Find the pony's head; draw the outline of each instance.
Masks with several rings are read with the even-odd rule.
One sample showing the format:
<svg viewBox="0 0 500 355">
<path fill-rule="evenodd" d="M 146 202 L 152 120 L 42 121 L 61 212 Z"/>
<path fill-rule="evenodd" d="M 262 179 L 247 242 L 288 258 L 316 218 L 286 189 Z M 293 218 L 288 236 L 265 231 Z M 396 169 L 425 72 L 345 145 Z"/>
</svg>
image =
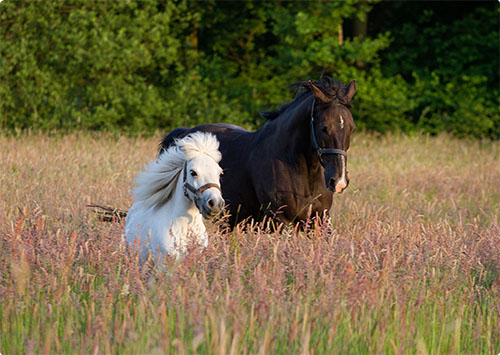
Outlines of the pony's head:
<svg viewBox="0 0 500 355">
<path fill-rule="evenodd" d="M 355 80 L 351 81 L 346 87 L 339 81 L 335 79 L 327 77 L 316 81 L 308 81 L 298 83 L 294 85 L 306 87 L 313 95 L 310 118 L 311 126 L 311 136 L 314 150 L 316 150 L 320 162 L 324 169 L 324 177 L 327 188 L 335 193 L 341 193 L 345 190 L 349 183 L 347 172 L 347 151 L 350 145 L 350 137 L 355 128 L 355 124 L 350 110 L 351 106 L 351 101 L 356 92 Z"/>
<path fill-rule="evenodd" d="M 195 204 L 204 218 L 217 214 L 224 208 L 224 202 L 220 185 L 220 178 L 222 171 L 219 165 L 221 158 L 221 154 L 218 149 L 219 143 L 215 136 L 209 133 L 195 132 L 176 142 L 183 150 L 186 155 L 186 159 L 183 169 L 183 183 L 185 196 Z"/>
<path fill-rule="evenodd" d="M 157 161 L 151 162 L 144 172 L 139 175 L 136 181 L 138 186 L 134 191 L 136 200 L 141 200 L 147 208 L 163 206 L 170 199 L 178 184 L 182 184 L 185 197 L 194 203 L 204 218 L 215 214 L 221 211 L 224 205 L 220 187 L 220 177 L 222 170 L 219 165 L 221 158 L 218 139 L 211 133 L 195 132 L 185 137 L 177 140 L 159 156 Z"/>
</svg>

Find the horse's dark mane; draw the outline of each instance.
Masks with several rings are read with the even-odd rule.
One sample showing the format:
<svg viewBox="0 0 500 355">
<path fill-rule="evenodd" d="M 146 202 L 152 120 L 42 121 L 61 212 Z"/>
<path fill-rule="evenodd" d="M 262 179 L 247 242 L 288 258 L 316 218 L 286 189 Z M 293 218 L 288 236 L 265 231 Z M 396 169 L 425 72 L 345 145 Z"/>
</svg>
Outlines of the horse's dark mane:
<svg viewBox="0 0 500 355">
<path fill-rule="evenodd" d="M 346 89 L 345 85 L 338 80 L 331 77 L 325 77 L 311 82 L 317 87 L 328 97 L 334 102 L 340 103 L 350 108 L 350 104 L 345 94 Z M 283 105 L 277 110 L 263 112 L 259 112 L 261 117 L 268 120 L 273 120 L 275 119 L 291 107 L 301 102 L 305 96 L 308 96 L 311 91 L 308 81 L 300 81 L 289 86 L 292 88 L 300 88 L 293 100 Z"/>
</svg>

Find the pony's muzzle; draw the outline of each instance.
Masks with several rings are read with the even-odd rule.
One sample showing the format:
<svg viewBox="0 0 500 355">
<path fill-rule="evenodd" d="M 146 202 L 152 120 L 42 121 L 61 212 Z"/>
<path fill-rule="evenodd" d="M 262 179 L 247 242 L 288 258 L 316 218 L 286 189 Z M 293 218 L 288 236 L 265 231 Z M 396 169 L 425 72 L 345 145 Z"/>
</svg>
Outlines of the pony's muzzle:
<svg viewBox="0 0 500 355">
<path fill-rule="evenodd" d="M 211 193 L 207 194 L 206 198 L 201 201 L 200 211 L 203 217 L 207 218 L 215 215 L 222 211 L 225 205 L 225 201 L 219 193 Z"/>
<path fill-rule="evenodd" d="M 221 211 L 224 207 L 225 202 L 222 198 L 216 199 L 218 198 L 210 198 L 207 202 L 207 206 L 210 211 L 212 211 L 212 213 L 217 213 Z"/>
</svg>

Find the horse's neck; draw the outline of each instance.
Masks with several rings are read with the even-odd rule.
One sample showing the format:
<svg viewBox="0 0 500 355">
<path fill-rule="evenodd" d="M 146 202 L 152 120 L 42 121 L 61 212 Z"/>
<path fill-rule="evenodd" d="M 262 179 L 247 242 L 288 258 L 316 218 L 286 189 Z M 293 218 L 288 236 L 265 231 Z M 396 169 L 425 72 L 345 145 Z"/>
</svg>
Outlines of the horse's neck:
<svg viewBox="0 0 500 355">
<path fill-rule="evenodd" d="M 269 127 L 270 131 L 273 136 L 273 140 L 277 145 L 274 150 L 279 154 L 283 153 L 297 157 L 302 157 L 306 159 L 310 165 L 315 165 L 319 163 L 312 153 L 314 153 L 312 147 L 310 127 L 310 120 L 312 100 L 312 96 L 305 98 L 296 108 L 288 110 L 275 119 Z"/>
</svg>

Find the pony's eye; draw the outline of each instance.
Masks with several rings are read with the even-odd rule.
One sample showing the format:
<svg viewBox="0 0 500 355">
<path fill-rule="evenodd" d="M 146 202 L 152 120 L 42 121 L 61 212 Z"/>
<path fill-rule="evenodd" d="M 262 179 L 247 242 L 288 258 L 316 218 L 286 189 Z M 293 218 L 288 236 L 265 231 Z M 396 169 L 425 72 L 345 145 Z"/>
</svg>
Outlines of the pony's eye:
<svg viewBox="0 0 500 355">
<path fill-rule="evenodd" d="M 197 175 L 197 174 L 194 170 L 190 170 L 190 173 L 192 177 L 196 177 Z"/>
<path fill-rule="evenodd" d="M 328 130 L 326 126 L 322 126 L 321 129 L 322 132 L 326 134 L 328 134 Z"/>
</svg>

